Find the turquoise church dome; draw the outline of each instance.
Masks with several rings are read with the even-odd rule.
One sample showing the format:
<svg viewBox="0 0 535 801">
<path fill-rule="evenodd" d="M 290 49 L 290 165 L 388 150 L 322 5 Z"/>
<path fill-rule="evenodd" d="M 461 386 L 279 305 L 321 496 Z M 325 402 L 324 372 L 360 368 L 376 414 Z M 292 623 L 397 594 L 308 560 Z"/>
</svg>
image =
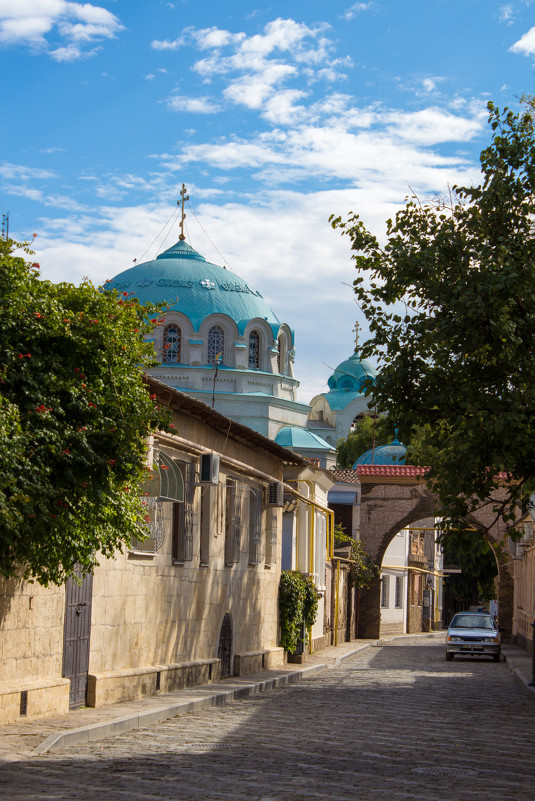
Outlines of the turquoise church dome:
<svg viewBox="0 0 535 801">
<path fill-rule="evenodd" d="M 340 391 L 346 392 L 351 391 L 359 393 L 363 392 L 363 384 L 367 378 L 375 379 L 377 375 L 376 369 L 368 362 L 360 358 L 357 352 L 354 352 L 351 357 L 341 362 L 328 380 L 328 385 L 331 392 Z"/>
<path fill-rule="evenodd" d="M 397 465 L 404 464 L 407 448 L 395 439 L 388 445 L 378 446 L 374 449 L 370 449 L 360 456 L 353 465 L 353 470 L 360 465 L 367 465 L 371 464 L 378 465 Z"/>
<path fill-rule="evenodd" d="M 142 302 L 163 302 L 168 304 L 168 311 L 176 311 L 185 315 L 192 323 L 194 330 L 198 330 L 203 320 L 210 315 L 218 313 L 227 315 L 236 323 L 239 333 L 243 333 L 249 321 L 258 318 L 267 322 L 276 337 L 281 324 L 261 295 L 244 280 L 229 270 L 209 262 L 185 241 L 181 240 L 152 260 L 138 264 L 120 273 L 104 285 L 106 290 L 114 289 L 131 293 Z"/>
</svg>

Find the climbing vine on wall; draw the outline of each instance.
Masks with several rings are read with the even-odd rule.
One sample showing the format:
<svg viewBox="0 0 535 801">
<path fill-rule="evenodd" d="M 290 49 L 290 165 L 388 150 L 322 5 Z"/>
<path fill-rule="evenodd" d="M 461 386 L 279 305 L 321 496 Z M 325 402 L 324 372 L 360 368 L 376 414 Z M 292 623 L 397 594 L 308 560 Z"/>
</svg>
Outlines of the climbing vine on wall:
<svg viewBox="0 0 535 801">
<path fill-rule="evenodd" d="M 282 571 L 279 588 L 279 615 L 281 631 L 281 645 L 292 654 L 296 650 L 304 622 L 306 632 L 310 629 L 316 620 L 318 605 L 318 592 L 311 578 L 298 571 Z"/>
</svg>

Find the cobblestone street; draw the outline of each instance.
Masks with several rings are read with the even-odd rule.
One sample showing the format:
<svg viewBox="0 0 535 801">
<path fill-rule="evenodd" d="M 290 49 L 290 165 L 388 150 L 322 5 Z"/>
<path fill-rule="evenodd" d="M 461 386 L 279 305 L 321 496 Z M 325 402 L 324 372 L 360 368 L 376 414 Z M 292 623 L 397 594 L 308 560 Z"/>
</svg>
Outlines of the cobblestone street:
<svg viewBox="0 0 535 801">
<path fill-rule="evenodd" d="M 356 799 L 363 801 L 410 799 L 461 801 L 532 801 L 535 796 L 535 764 L 532 756 L 535 739 L 535 707 L 503 662 L 457 660 L 446 664 L 442 641 L 403 639 L 367 649 L 340 667 L 268 693 L 94 743 L 4 766 L 0 773 L 0 795 L 10 801 L 40 801 L 86 799 L 90 801 L 133 801 L 137 799 L 267 801 L 303 801 L 311 799 Z"/>
</svg>

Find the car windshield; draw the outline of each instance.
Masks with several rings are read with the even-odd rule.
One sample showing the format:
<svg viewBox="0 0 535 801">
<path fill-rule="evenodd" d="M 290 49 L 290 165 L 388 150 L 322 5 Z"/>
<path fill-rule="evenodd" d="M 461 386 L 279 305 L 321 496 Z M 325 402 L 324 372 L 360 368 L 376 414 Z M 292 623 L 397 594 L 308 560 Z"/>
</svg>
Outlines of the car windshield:
<svg viewBox="0 0 535 801">
<path fill-rule="evenodd" d="M 495 628 L 493 620 L 490 616 L 478 615 L 459 614 L 455 615 L 450 625 L 451 628 L 474 628 L 493 629 Z"/>
</svg>

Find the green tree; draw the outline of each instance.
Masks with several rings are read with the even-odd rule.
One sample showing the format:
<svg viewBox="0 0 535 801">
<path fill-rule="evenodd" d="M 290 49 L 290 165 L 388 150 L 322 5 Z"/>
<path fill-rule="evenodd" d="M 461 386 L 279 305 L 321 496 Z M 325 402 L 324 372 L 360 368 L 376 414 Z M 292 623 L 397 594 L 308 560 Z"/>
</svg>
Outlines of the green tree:
<svg viewBox="0 0 535 801">
<path fill-rule="evenodd" d="M 363 357 L 377 356 L 381 365 L 374 387 L 369 387 L 379 411 L 387 411 L 397 421 L 401 441 L 412 442 L 406 461 L 429 465 L 429 482 L 439 497 L 444 514 L 455 521 L 484 502 L 497 487 L 499 473 L 504 472 L 509 480 L 507 496 L 495 511 L 510 523 L 524 484 L 535 475 L 535 361 L 532 354 L 535 335 L 535 133 L 531 102 L 525 102 L 519 113 L 488 104 L 491 142 L 481 153 L 482 184 L 476 186 L 454 187 L 450 197 L 423 204 L 414 195 L 387 225 L 386 243 L 382 246 L 354 212 L 345 220 L 331 218 L 332 225 L 350 237 L 358 274 L 354 284 L 358 302 L 368 320 L 372 337 L 362 348 Z"/>
<path fill-rule="evenodd" d="M 456 597 L 462 600 L 465 608 L 483 602 L 487 602 L 495 597 L 494 580 L 497 574 L 496 559 L 488 542 L 477 532 L 462 529 L 445 531 L 441 536 L 440 540 L 444 553 L 445 564 L 457 563 L 462 572 L 458 574 L 449 574 L 446 579 L 446 585 Z"/>
<path fill-rule="evenodd" d="M 145 527 L 139 495 L 141 483 L 146 479 L 146 437 L 157 428 L 167 427 L 167 413 L 159 408 L 145 387 L 143 369 L 154 356 L 153 348 L 142 339 L 154 326 L 159 309 L 144 307 L 125 294 L 98 291 L 88 280 L 77 287 L 67 283 L 55 284 L 39 279 L 39 265 L 13 254 L 22 247 L 8 241 L 0 241 L 0 534 L 0 575 L 23 575 L 44 584 L 64 582 L 78 564 L 86 573 L 95 565 L 97 551 L 108 557 L 133 537 L 140 537 Z"/>
<path fill-rule="evenodd" d="M 365 416 L 357 420 L 353 428 L 345 439 L 340 439 L 337 444 L 337 467 L 342 468 L 351 468 L 357 459 L 374 445 L 376 446 L 389 444 L 395 436 L 395 427 L 390 418 L 384 415 L 380 415 L 375 419 L 371 416 Z"/>
</svg>

